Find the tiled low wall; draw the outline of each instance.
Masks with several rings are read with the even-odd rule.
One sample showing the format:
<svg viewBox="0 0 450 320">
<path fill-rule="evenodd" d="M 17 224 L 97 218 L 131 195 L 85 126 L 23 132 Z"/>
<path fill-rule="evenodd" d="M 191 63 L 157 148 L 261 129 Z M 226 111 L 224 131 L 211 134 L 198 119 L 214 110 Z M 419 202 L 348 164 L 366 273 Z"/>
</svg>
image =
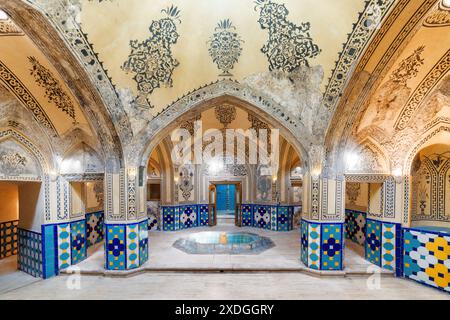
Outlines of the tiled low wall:
<svg viewBox="0 0 450 320">
<path fill-rule="evenodd" d="M 169 206 L 163 206 L 161 207 L 163 226 L 163 231 L 175 231 L 204 226 L 208 226 L 209 222 L 209 215 L 208 213 L 209 209 L 208 205 L 204 204 L 191 204 L 193 205 Z"/>
<path fill-rule="evenodd" d="M 10 221 L 8 222 L 4 222 L 0 223 L 0 259 L 2 259 L 10 256 L 17 255 L 18 251 L 18 221 Z"/>
<path fill-rule="evenodd" d="M 445 233 L 417 230 L 405 228 L 403 230 L 404 249 L 403 264 L 403 273 L 404 277 L 417 281 L 426 285 L 440 289 L 450 293 L 450 235 Z"/>
<path fill-rule="evenodd" d="M 354 210 L 346 209 L 345 212 L 345 238 L 350 240 L 358 244 L 363 246 L 365 244 L 366 224 L 366 213 Z"/>
<path fill-rule="evenodd" d="M 344 246 L 344 223 L 324 223 L 314 222 L 302 219 L 300 233 L 301 231 L 301 253 L 300 251 L 301 260 L 308 268 L 319 270 L 343 270 Z"/>
<path fill-rule="evenodd" d="M 271 205 L 253 204 L 244 204 L 241 206 L 242 210 L 242 227 L 253 227 L 275 231 L 291 231 L 294 227 L 293 217 L 294 213 L 294 207 L 292 206 Z"/>
<path fill-rule="evenodd" d="M 22 229 L 18 229 L 18 269 L 31 275 L 35 277 L 43 277 L 42 250 L 42 238 L 41 234 L 34 232 Z"/>
<path fill-rule="evenodd" d="M 293 221 L 294 207 L 292 206 L 269 205 L 251 204 L 241 204 L 242 214 L 242 227 L 253 227 L 276 231 L 289 231 L 293 230 L 294 225 Z M 205 226 L 209 226 L 209 206 L 206 204 L 189 204 L 191 205 L 171 206 L 161 206 L 163 226 L 163 231 L 175 231 Z"/>
<path fill-rule="evenodd" d="M 86 214 L 86 230 L 87 248 L 88 248 L 104 240 L 104 211 L 97 212 L 91 213 Z"/>
<path fill-rule="evenodd" d="M 370 262 L 384 269 L 395 271 L 396 275 L 400 276 L 402 272 L 402 241 L 401 224 L 385 222 L 371 219 L 367 219 L 365 250 L 365 258 Z"/>
<path fill-rule="evenodd" d="M 106 238 L 105 245 L 106 263 L 105 268 L 109 270 L 128 270 L 137 268 L 144 264 L 148 259 L 148 221 L 146 219 L 138 223 L 130 224 L 105 224 L 106 228 Z"/>
</svg>

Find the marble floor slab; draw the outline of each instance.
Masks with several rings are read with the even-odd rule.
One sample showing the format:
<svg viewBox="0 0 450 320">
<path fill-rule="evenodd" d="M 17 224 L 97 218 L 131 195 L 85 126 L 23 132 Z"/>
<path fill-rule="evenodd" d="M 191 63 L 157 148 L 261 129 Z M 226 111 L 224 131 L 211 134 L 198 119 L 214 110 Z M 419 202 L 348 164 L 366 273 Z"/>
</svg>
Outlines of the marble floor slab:
<svg viewBox="0 0 450 320">
<path fill-rule="evenodd" d="M 147 273 L 128 278 L 118 278 L 98 276 L 78 275 L 63 275 L 0 294 L 0 300 L 17 299 L 130 299 L 211 300 L 216 299 L 239 300 L 272 299 L 304 300 L 315 299 L 338 299 L 342 300 L 361 299 L 371 300 L 382 299 L 431 299 L 450 300 L 450 295 L 435 289 L 423 286 L 415 282 L 402 279 L 381 276 L 379 287 L 368 287 L 368 276 L 330 277 L 318 277 L 300 273 L 184 273 Z"/>
</svg>

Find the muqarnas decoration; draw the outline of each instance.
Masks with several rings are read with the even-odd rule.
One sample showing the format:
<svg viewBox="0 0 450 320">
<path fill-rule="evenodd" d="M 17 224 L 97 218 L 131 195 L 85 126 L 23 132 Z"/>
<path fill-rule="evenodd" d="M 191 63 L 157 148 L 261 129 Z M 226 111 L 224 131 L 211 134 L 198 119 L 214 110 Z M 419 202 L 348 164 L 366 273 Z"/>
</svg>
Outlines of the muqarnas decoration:
<svg viewBox="0 0 450 320">
<path fill-rule="evenodd" d="M 287 20 L 289 12 L 284 4 L 278 4 L 269 0 L 255 0 L 256 5 L 255 10 L 260 10 L 260 17 L 258 21 L 263 30 L 269 30 L 269 37 L 268 41 L 261 50 L 267 57 L 269 62 L 269 70 L 272 71 L 278 70 L 289 73 L 301 66 L 309 66 L 308 60 L 317 56 L 322 51 L 313 41 L 310 34 L 310 22 L 301 23 L 299 26 Z"/>
<path fill-rule="evenodd" d="M 213 61 L 222 72 L 219 76 L 228 77 L 234 76 L 230 72 L 238 61 L 242 51 L 241 43 L 244 42 L 236 31 L 236 28 L 228 18 L 220 21 L 215 29 L 215 31 L 208 42 L 209 44 L 209 54 Z"/>
<path fill-rule="evenodd" d="M 72 118 L 74 123 L 76 122 L 75 108 L 69 96 L 65 91 L 60 83 L 56 78 L 51 71 L 44 66 L 34 57 L 30 57 L 28 58 L 32 66 L 30 71 L 31 75 L 35 78 L 36 83 L 41 87 L 45 89 L 45 97 L 48 99 L 49 103 L 53 103 L 62 111 Z"/>
<path fill-rule="evenodd" d="M 172 76 L 174 69 L 180 64 L 172 55 L 172 45 L 177 43 L 179 36 L 177 29 L 177 22 L 182 22 L 179 18 L 180 11 L 173 5 L 169 8 L 162 10 L 163 13 L 167 14 L 167 17 L 152 22 L 149 28 L 150 33 L 150 37 L 142 42 L 135 40 L 130 41 L 131 52 L 127 60 L 121 68 L 128 73 L 134 73 L 133 79 L 137 83 L 138 95 L 135 101 L 138 105 L 152 107 L 149 97 L 155 90 L 163 85 L 171 88 L 173 84 Z"/>
</svg>

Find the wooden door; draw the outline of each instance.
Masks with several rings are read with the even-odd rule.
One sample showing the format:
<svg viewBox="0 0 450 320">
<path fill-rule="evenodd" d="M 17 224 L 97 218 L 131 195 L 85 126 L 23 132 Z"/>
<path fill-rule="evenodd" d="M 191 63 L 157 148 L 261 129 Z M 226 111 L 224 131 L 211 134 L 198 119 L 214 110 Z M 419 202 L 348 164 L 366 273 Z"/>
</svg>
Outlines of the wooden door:
<svg viewBox="0 0 450 320">
<path fill-rule="evenodd" d="M 209 188 L 209 208 L 208 212 L 209 216 L 209 226 L 216 226 L 217 224 L 217 219 L 216 200 L 217 196 L 216 185 L 210 185 Z"/>
</svg>

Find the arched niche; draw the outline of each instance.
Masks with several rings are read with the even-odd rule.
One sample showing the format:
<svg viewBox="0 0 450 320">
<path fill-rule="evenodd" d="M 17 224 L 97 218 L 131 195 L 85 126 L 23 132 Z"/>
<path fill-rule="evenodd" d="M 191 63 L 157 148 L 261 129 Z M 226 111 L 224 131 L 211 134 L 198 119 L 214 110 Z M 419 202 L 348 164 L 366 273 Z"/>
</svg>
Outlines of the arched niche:
<svg viewBox="0 0 450 320">
<path fill-rule="evenodd" d="M 79 175 L 100 174 L 104 173 L 104 163 L 96 151 L 85 143 L 80 143 L 69 150 L 69 151 L 64 158 L 61 163 L 60 170 L 61 175 Z"/>
<path fill-rule="evenodd" d="M 383 150 L 376 142 L 369 138 L 367 138 L 356 144 L 357 145 L 352 148 L 346 152 L 343 158 L 345 171 L 345 174 L 390 174 L 390 163 L 388 158 Z"/>
<path fill-rule="evenodd" d="M 0 131 L 0 180 L 13 180 L 36 181 L 41 181 L 43 177 L 48 171 L 48 167 L 47 162 L 37 148 L 24 136 L 13 130 L 10 129 L 5 131 Z"/>
<path fill-rule="evenodd" d="M 450 144 L 447 140 L 440 143 L 430 144 L 420 150 L 415 156 L 411 166 L 411 212 L 410 219 L 412 225 L 433 225 L 450 224 Z"/>
</svg>

